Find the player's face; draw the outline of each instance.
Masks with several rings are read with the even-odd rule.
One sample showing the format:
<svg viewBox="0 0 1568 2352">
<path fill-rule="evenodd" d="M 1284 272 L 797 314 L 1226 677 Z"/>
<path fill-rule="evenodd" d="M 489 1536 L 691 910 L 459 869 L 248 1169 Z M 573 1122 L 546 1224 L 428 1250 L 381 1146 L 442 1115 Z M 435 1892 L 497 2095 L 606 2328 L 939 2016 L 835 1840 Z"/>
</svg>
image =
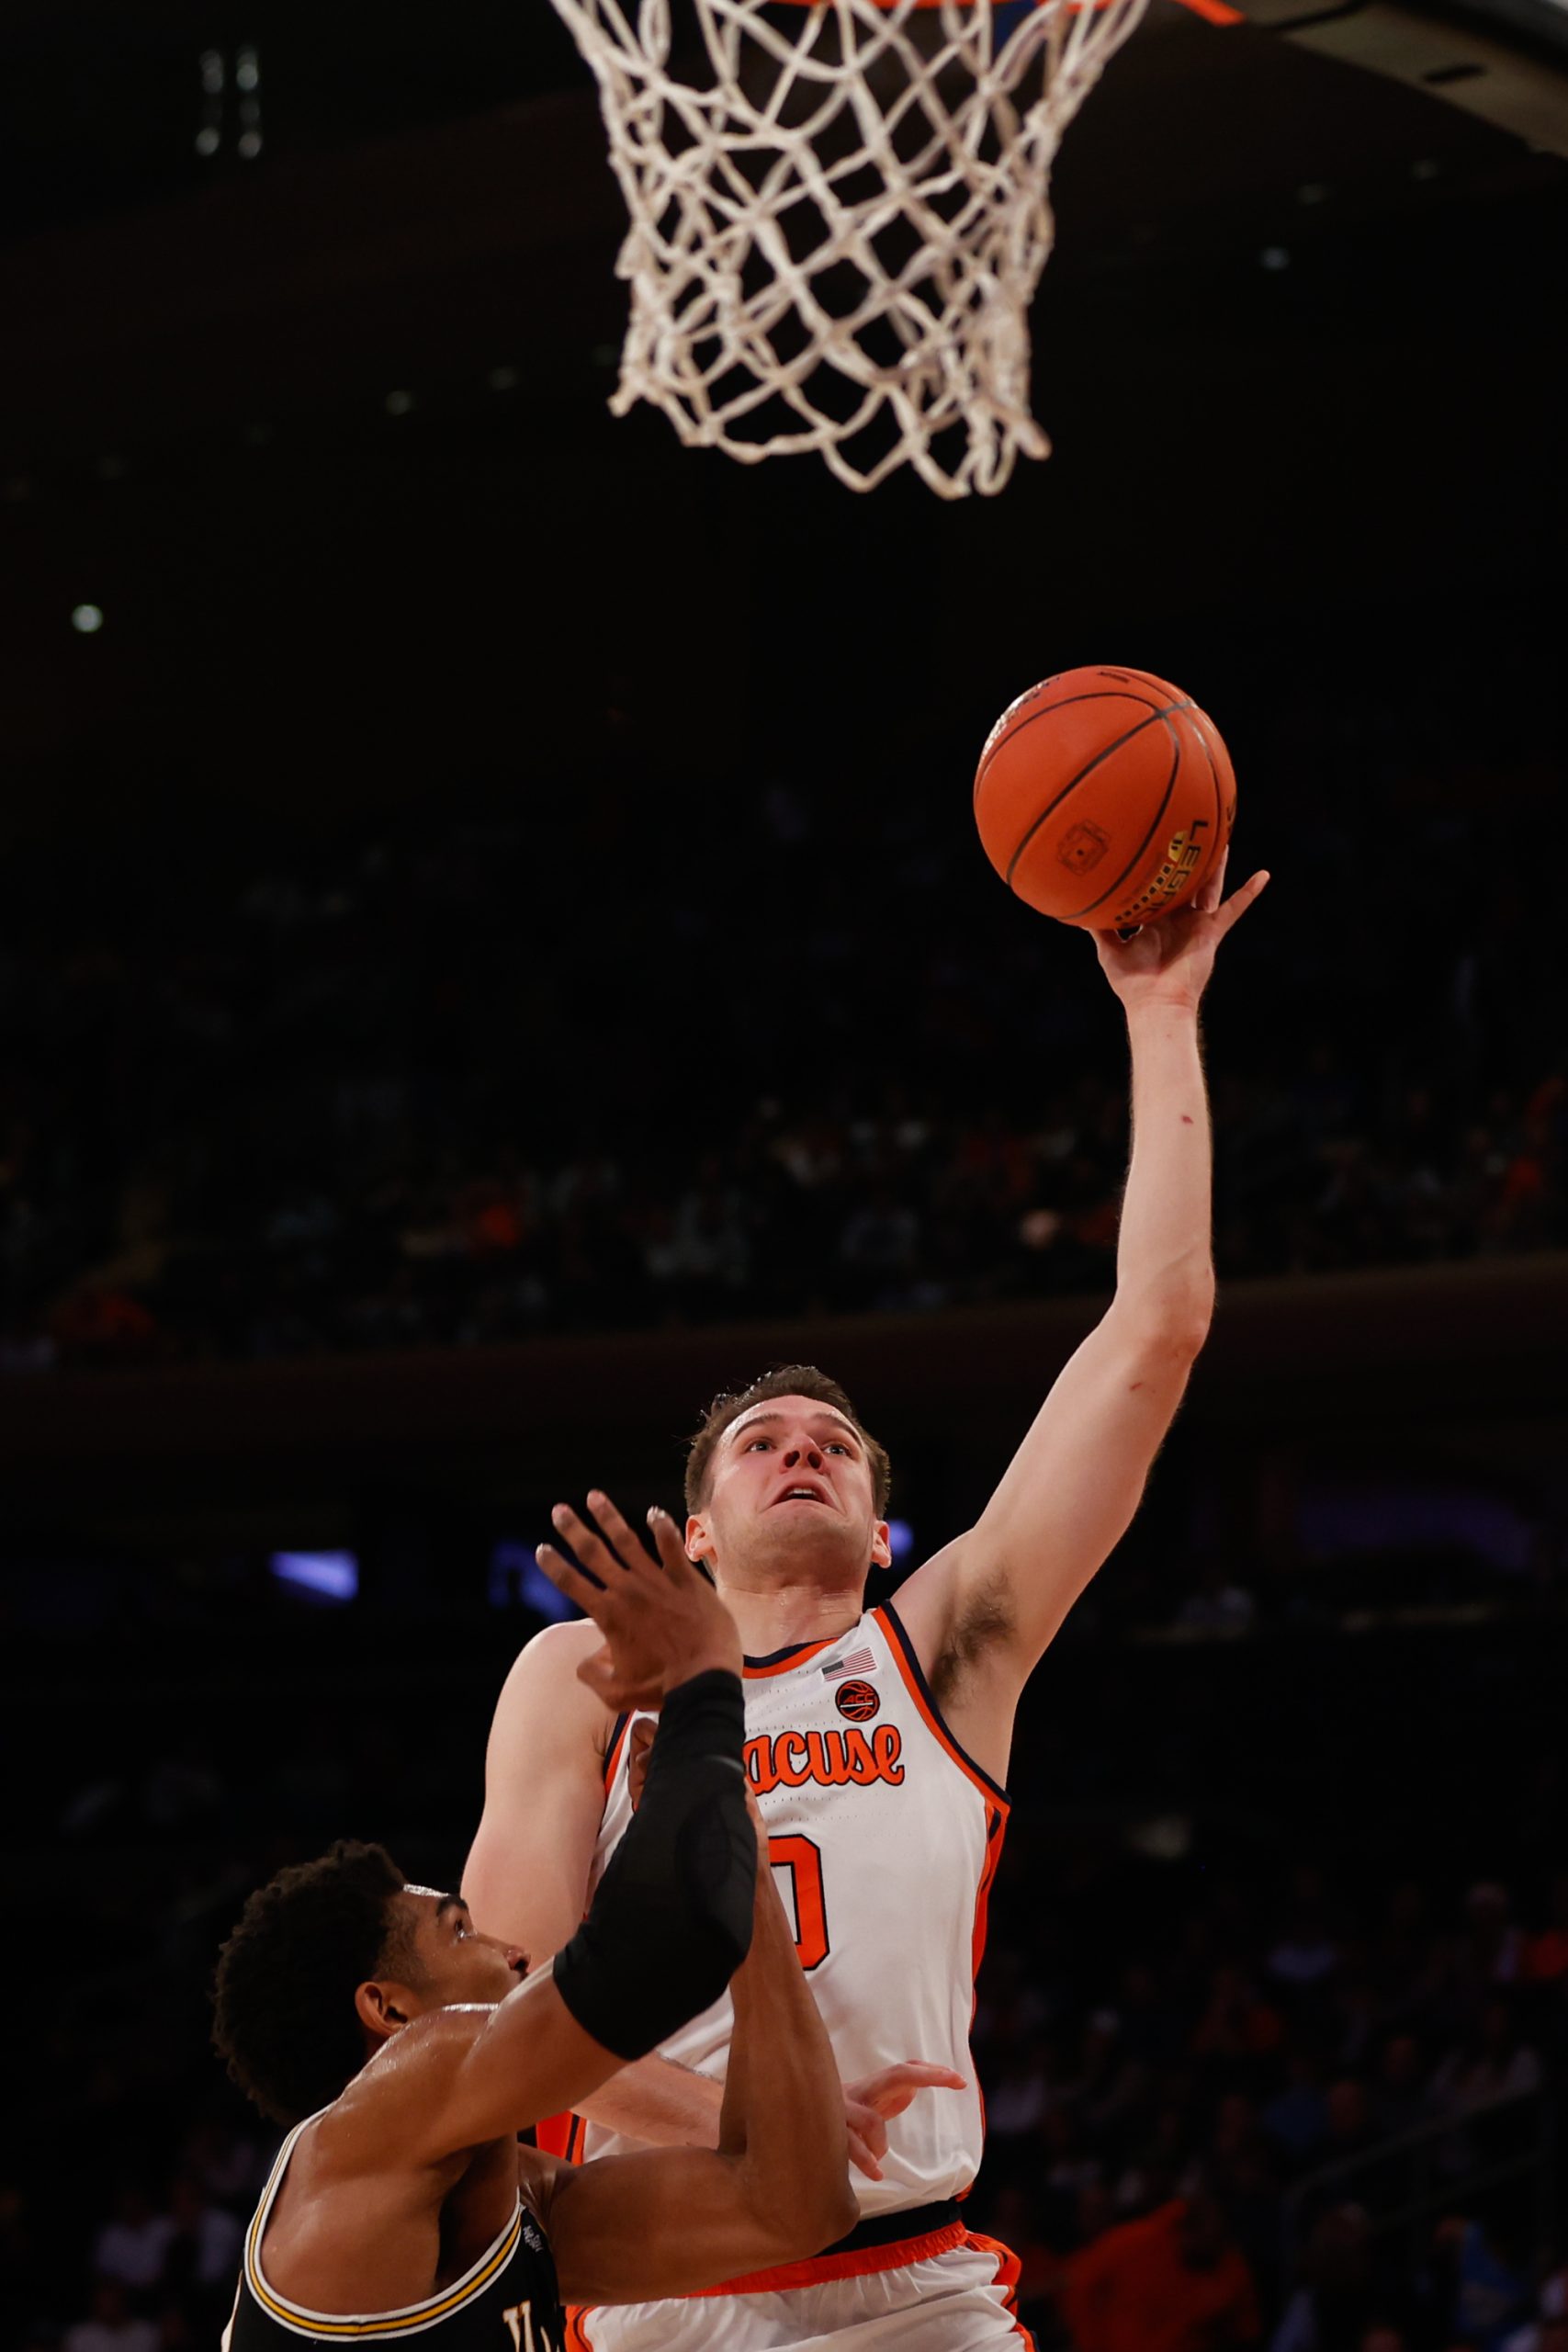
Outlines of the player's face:
<svg viewBox="0 0 1568 2352">
<path fill-rule="evenodd" d="M 400 1899 L 412 1909 L 413 1940 L 422 1975 L 421 2004 L 427 2009 L 470 2003 L 493 2004 L 506 1997 L 527 1972 L 527 1959 L 519 1948 L 479 1932 L 461 1896 L 434 1890 L 409 1886 Z"/>
<path fill-rule="evenodd" d="M 769 1399 L 740 1417 L 725 1431 L 714 1453 L 706 1505 L 687 1523 L 688 1550 L 732 1576 L 740 1571 L 798 1572 L 807 1563 L 818 1571 L 865 1573 L 871 1563 L 888 1565 L 887 1527 L 875 1517 L 873 1472 L 863 1442 L 852 1423 L 829 1405 L 801 1396 Z"/>
</svg>

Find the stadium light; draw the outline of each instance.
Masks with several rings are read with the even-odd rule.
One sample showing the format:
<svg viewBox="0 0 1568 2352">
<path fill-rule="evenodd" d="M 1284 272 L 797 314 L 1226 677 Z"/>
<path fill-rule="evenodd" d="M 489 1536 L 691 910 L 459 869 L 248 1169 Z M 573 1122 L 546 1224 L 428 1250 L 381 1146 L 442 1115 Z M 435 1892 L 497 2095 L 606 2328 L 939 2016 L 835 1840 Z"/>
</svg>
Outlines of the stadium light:
<svg viewBox="0 0 1568 2352">
<path fill-rule="evenodd" d="M 354 1600 L 358 1594 L 359 1570 L 356 1555 L 346 1551 L 280 1552 L 271 1555 L 269 1571 L 276 1580 L 292 1589 L 321 1600 L 340 1604 Z"/>
</svg>

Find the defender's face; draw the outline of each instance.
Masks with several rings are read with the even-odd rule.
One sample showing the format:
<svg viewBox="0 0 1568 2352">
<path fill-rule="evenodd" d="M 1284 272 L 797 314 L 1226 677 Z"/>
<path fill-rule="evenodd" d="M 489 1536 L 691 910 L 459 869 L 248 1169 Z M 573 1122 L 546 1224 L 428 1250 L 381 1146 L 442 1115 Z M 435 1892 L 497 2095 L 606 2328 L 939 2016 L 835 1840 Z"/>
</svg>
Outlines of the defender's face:
<svg viewBox="0 0 1568 2352">
<path fill-rule="evenodd" d="M 713 1454 L 706 1504 L 688 1521 L 687 1544 L 692 1555 L 729 1567 L 784 1564 L 810 1554 L 838 1564 L 855 1556 L 861 1568 L 890 1563 L 886 1525 L 875 1517 L 873 1470 L 861 1434 L 835 1408 L 807 1397 L 788 1396 L 762 1402 L 738 1419 L 722 1435 Z"/>
<path fill-rule="evenodd" d="M 484 1935 L 475 1927 L 462 1896 L 418 1887 L 406 1887 L 400 1900 L 412 1910 L 414 1947 L 422 1972 L 421 2006 L 428 2009 L 468 2004 L 492 2005 L 505 1998 L 527 1972 L 528 1961 L 518 1946 Z"/>
</svg>

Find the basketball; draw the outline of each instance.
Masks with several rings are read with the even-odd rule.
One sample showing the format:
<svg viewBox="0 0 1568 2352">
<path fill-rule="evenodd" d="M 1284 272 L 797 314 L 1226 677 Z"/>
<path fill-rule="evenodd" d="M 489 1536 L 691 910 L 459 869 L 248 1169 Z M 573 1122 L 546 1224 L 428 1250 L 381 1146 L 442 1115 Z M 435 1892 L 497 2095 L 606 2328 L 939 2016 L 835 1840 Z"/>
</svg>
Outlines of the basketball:
<svg viewBox="0 0 1568 2352">
<path fill-rule="evenodd" d="M 983 749 L 974 786 L 974 813 L 987 855 L 1010 889 L 1029 905 L 1057 921 L 1097 931 L 1152 923 L 1184 903 L 1201 885 L 1231 839 L 1236 792 L 1229 754 L 1213 720 L 1176 686 L 1141 671 L 1094 666 L 1050 676 L 1014 701 L 997 722 Z"/>
</svg>

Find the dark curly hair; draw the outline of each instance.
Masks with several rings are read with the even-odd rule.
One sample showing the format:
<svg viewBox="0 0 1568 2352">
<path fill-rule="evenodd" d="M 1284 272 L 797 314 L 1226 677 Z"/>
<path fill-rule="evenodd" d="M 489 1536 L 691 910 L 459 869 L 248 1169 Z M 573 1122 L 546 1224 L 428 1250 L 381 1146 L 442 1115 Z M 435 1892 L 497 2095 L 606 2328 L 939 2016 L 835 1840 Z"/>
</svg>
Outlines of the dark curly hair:
<svg viewBox="0 0 1568 2352">
<path fill-rule="evenodd" d="M 790 1364 L 769 1371 L 740 1391 L 722 1393 L 714 1398 L 689 1443 L 685 1476 L 685 1501 L 689 1514 L 700 1510 L 705 1501 L 712 1455 L 726 1429 L 743 1413 L 762 1401 L 786 1396 L 804 1396 L 832 1407 L 852 1423 L 864 1444 L 873 1475 L 874 1508 L 879 1518 L 886 1512 L 891 1491 L 891 1464 L 886 1449 L 866 1430 L 843 1388 L 814 1365 Z"/>
<path fill-rule="evenodd" d="M 332 2103 L 364 2063 L 366 2052 L 353 1997 L 358 1985 L 382 1973 L 418 1982 L 411 1931 L 391 1906 L 405 1884 L 404 1873 L 379 1845 L 341 1839 L 314 1861 L 288 1867 L 250 1895 L 235 1928 L 220 1952 L 213 1990 L 213 2041 L 235 2083 L 267 2116 L 288 2126 Z"/>
</svg>

